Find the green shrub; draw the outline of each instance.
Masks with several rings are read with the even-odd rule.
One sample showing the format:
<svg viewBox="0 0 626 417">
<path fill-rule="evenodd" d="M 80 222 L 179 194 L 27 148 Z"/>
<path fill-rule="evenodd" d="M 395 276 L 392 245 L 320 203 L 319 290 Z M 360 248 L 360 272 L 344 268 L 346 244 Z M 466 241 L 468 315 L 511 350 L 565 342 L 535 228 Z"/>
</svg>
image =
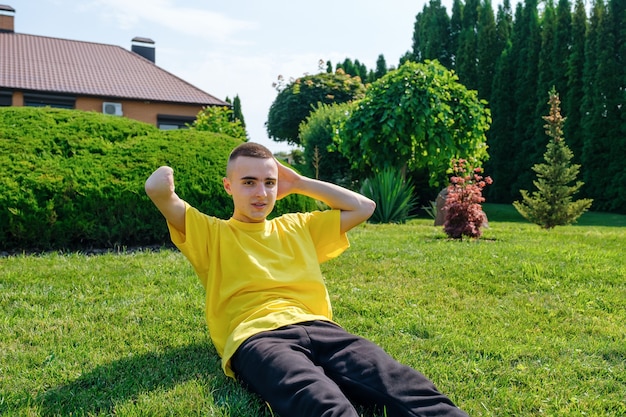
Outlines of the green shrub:
<svg viewBox="0 0 626 417">
<path fill-rule="evenodd" d="M 306 164 L 306 174 L 312 177 L 338 184 L 352 189 L 353 181 L 349 160 L 339 152 L 336 145 L 333 141 L 337 127 L 347 118 L 348 109 L 352 106 L 348 103 L 330 105 L 321 104 L 300 124 L 300 137 L 301 143 L 304 148 L 304 156 Z"/>
<path fill-rule="evenodd" d="M 232 215 L 232 200 L 223 189 L 221 180 L 225 173 L 225 165 L 230 150 L 242 141 L 223 135 L 189 130 L 161 131 L 151 125 L 127 119 L 74 110 L 19 108 L 2 108 L 0 114 L 0 251 L 27 250 L 78 249 L 163 244 L 170 241 L 164 219 L 145 195 L 143 182 L 160 165 L 171 165 L 175 170 L 178 195 L 202 211 L 223 219 Z M 298 210 L 304 211 L 316 208 L 313 201 L 299 196 L 291 196 L 277 203 L 276 213 Z"/>
<path fill-rule="evenodd" d="M 479 167 L 474 167 L 464 159 L 452 159 L 452 174 L 449 185 L 446 190 L 445 199 L 443 210 L 445 212 L 444 231 L 450 238 L 461 239 L 465 236 L 472 238 L 479 238 L 482 234 L 482 228 L 488 221 L 481 205 L 485 200 L 482 194 L 484 187 L 492 183 L 491 177 L 483 175 L 483 169 Z"/>
<path fill-rule="evenodd" d="M 243 140 L 247 140 L 247 134 L 244 126 L 240 120 L 234 118 L 234 111 L 227 107 L 215 106 L 206 106 L 197 114 L 196 119 L 191 126 L 191 129 L 202 131 L 226 134 L 226 135 Z"/>
<path fill-rule="evenodd" d="M 403 223 L 410 218 L 410 214 L 416 205 L 417 201 L 413 196 L 414 188 L 410 182 L 404 180 L 400 172 L 390 168 L 385 168 L 384 170 L 365 180 L 361 189 L 361 193 L 376 202 L 376 207 L 375 211 L 371 217 L 369 222 L 378 223 Z"/>
</svg>

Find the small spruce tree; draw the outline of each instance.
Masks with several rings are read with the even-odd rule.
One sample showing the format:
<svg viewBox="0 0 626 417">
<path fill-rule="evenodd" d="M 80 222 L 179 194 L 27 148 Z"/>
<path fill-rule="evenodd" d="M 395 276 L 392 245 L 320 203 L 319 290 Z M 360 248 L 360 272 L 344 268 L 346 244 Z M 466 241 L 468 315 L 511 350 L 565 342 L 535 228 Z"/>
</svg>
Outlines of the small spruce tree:
<svg viewBox="0 0 626 417">
<path fill-rule="evenodd" d="M 546 121 L 546 133 L 550 138 L 544 156 L 545 163 L 536 164 L 531 168 L 537 175 L 537 179 L 533 183 L 537 189 L 531 194 L 526 190 L 521 190 L 522 200 L 512 203 L 519 213 L 528 220 L 546 229 L 551 229 L 556 226 L 571 224 L 587 210 L 592 204 L 592 199 L 582 199 L 572 202 L 572 196 L 577 193 L 584 183 L 578 180 L 572 185 L 579 173 L 580 165 L 570 164 L 573 154 L 565 142 L 563 136 L 563 126 L 566 119 L 560 115 L 560 101 L 559 96 L 554 87 L 549 91 L 549 99 L 548 103 L 550 107 L 549 115 L 542 118 Z"/>
</svg>

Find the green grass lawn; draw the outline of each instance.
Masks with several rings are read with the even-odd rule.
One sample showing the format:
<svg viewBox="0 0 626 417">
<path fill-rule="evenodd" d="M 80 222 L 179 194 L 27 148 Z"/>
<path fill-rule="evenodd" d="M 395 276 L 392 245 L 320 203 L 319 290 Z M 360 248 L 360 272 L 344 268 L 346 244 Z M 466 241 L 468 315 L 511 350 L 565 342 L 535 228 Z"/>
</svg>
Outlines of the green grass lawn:
<svg viewBox="0 0 626 417">
<path fill-rule="evenodd" d="M 430 220 L 418 219 L 403 225 L 363 225 L 350 233 L 352 247 L 339 258 L 323 265 L 337 320 L 343 326 L 380 344 L 397 359 L 420 370 L 472 416 L 626 416 L 626 263 L 623 258 L 626 243 L 626 216 L 586 213 L 577 224 L 546 231 L 523 221 L 510 206 L 485 205 L 491 224 L 480 241 L 450 241 Z M 0 415 L 15 416 L 166 416 L 271 416 L 264 404 L 222 373 L 204 323 L 202 289 L 186 260 L 177 251 L 168 250 L 94 256 L 75 254 L 0 257 Z"/>
</svg>

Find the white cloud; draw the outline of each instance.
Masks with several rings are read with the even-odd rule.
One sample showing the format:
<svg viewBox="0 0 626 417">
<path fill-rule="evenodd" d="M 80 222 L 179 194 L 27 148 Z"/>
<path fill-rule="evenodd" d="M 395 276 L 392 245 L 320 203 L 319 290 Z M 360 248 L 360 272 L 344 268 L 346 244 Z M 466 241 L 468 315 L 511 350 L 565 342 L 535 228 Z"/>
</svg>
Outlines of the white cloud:
<svg viewBox="0 0 626 417">
<path fill-rule="evenodd" d="M 187 7 L 176 5 L 172 0 L 94 0 L 89 6 L 97 8 L 102 16 L 106 19 L 115 21 L 121 29 L 126 30 L 136 27 L 143 22 L 152 23 L 186 35 L 197 37 L 210 41 L 224 43 L 236 43 L 239 34 L 256 28 L 256 23 L 249 21 L 231 18 L 223 14 L 204 9 Z"/>
</svg>

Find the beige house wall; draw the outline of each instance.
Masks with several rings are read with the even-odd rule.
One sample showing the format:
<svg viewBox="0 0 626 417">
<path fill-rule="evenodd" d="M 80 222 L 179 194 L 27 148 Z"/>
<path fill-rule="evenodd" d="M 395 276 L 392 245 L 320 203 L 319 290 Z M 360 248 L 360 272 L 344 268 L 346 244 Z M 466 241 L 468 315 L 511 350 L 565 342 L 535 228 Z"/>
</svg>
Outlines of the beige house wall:
<svg viewBox="0 0 626 417">
<path fill-rule="evenodd" d="M 166 103 L 144 102 L 127 100 L 107 99 L 87 97 L 77 97 L 76 102 L 76 109 L 88 111 L 102 112 L 103 102 L 112 102 L 122 104 L 122 115 L 128 118 L 152 124 L 157 126 L 157 115 L 182 116 L 195 117 L 203 106 L 199 105 L 175 104 Z"/>
<path fill-rule="evenodd" d="M 116 99 L 106 99 L 95 97 L 76 97 L 75 108 L 85 111 L 103 112 L 103 103 L 107 102 L 118 103 L 122 104 L 122 116 L 147 123 L 157 126 L 157 118 L 159 115 L 168 116 L 178 116 L 191 117 L 195 118 L 202 109 L 203 105 L 191 104 L 166 103 L 143 101 L 139 101 Z M 24 106 L 24 95 L 22 91 L 14 90 L 12 97 L 12 106 L 19 107 Z"/>
</svg>

